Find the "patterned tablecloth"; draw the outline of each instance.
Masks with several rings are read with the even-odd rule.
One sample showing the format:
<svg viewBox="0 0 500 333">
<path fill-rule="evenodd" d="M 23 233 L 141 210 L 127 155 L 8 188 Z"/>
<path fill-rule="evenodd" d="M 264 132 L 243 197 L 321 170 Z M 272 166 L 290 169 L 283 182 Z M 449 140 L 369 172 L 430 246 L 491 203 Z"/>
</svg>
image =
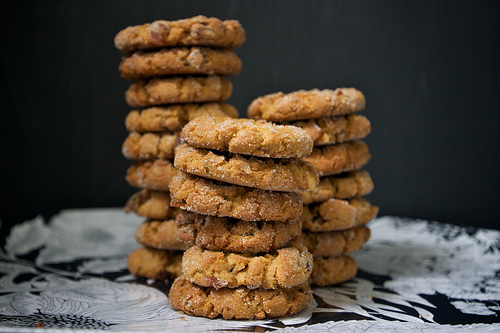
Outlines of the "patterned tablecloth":
<svg viewBox="0 0 500 333">
<path fill-rule="evenodd" d="M 106 209 L 66 210 L 47 221 L 40 217 L 20 224 L 9 230 L 1 230 L 0 267 L 0 332 L 38 331 L 36 327 L 44 327 L 46 332 L 57 327 L 57 332 L 92 328 L 120 332 L 142 331 L 147 332 L 183 331 L 187 332 L 218 331 L 318 331 L 367 332 L 432 331 L 442 332 L 455 331 L 500 332 L 500 231 L 468 228 L 435 222 L 384 216 L 369 223 L 373 235 L 364 249 L 353 254 L 359 266 L 358 276 L 351 281 L 334 287 L 314 288 L 314 301 L 298 315 L 274 320 L 240 321 L 192 317 L 172 310 L 167 301 L 168 283 L 135 279 L 126 269 L 126 256 L 138 246 L 132 235 L 141 219 L 132 214 L 127 215 L 117 208 Z"/>
</svg>

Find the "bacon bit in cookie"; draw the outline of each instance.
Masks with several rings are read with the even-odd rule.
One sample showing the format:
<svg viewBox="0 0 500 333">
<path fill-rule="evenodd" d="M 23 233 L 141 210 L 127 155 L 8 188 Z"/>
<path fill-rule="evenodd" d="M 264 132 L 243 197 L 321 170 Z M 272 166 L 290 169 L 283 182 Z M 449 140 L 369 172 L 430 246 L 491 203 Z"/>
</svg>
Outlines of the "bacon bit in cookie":
<svg viewBox="0 0 500 333">
<path fill-rule="evenodd" d="M 183 315 L 181 318 L 182 321 L 186 321 L 186 319 Z"/>
<path fill-rule="evenodd" d="M 35 328 L 44 328 L 44 323 L 41 321 L 40 321 L 36 324 Z"/>
</svg>

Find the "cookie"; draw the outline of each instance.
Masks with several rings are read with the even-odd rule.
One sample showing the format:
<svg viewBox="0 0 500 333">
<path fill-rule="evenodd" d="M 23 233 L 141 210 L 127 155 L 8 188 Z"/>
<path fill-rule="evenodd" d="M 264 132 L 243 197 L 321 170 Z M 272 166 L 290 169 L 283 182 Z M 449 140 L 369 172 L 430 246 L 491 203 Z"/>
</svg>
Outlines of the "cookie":
<svg viewBox="0 0 500 333">
<path fill-rule="evenodd" d="M 315 232 L 322 232 L 348 229 L 360 225 L 366 224 L 376 216 L 378 212 L 378 207 L 370 204 L 365 198 L 356 197 L 346 200 L 335 199 L 333 198 L 323 202 L 324 203 L 304 205 L 303 213 L 300 218 L 302 222 L 303 230 Z"/>
<path fill-rule="evenodd" d="M 356 276 L 357 272 L 357 265 L 354 259 L 349 256 L 335 256 L 331 257 L 314 257 L 313 271 L 309 280 L 309 285 L 320 286 L 326 286 L 339 284 L 350 280 Z"/>
<path fill-rule="evenodd" d="M 203 47 L 183 47 L 179 48 L 168 48 L 147 52 L 139 51 L 127 56 L 123 57 L 119 66 L 119 70 L 122 78 L 129 79 L 143 79 L 157 76 L 176 75 L 216 75 L 225 76 L 234 75 L 240 72 L 242 67 L 242 62 L 238 56 L 233 52 L 229 50 L 222 50 Z"/>
<path fill-rule="evenodd" d="M 179 208 L 170 207 L 170 195 L 168 191 L 157 191 L 145 188 L 135 193 L 128 199 L 124 209 L 128 213 L 134 213 L 139 216 L 154 220 L 162 220 L 175 219 L 180 210 Z"/>
<path fill-rule="evenodd" d="M 174 149 L 179 142 L 180 142 L 178 133 L 145 133 L 131 132 L 122 144 L 122 153 L 124 157 L 131 160 L 160 159 L 174 159 Z"/>
<path fill-rule="evenodd" d="M 147 80 L 139 80 L 131 85 L 126 92 L 125 99 L 129 106 L 138 108 L 155 106 L 164 104 L 187 103 L 210 102 L 222 102 L 231 96 L 232 92 L 232 83 L 223 77 L 215 75 L 209 76 L 165 77 L 158 77 Z"/>
<path fill-rule="evenodd" d="M 305 130 L 312 138 L 315 146 L 340 143 L 350 141 L 361 139 L 367 137 L 371 131 L 371 123 L 365 116 L 353 114 L 342 116 L 337 116 L 323 117 L 297 121 L 286 123 L 287 124 L 299 127 Z"/>
<path fill-rule="evenodd" d="M 181 275 L 182 271 L 182 257 L 183 251 L 162 250 L 142 247 L 136 249 L 129 254 L 127 262 L 127 266 L 131 274 L 140 277 L 158 280 L 172 279 L 172 280 Z"/>
<path fill-rule="evenodd" d="M 187 250 L 190 246 L 189 244 L 178 240 L 176 232 L 176 223 L 174 219 L 163 220 L 162 221 L 152 220 L 145 221 L 139 225 L 135 232 L 135 240 L 144 247 L 166 250 L 173 250 L 182 251 Z"/>
<path fill-rule="evenodd" d="M 354 197 L 367 195 L 373 191 L 374 187 L 373 181 L 368 172 L 364 170 L 356 170 L 336 175 L 321 177 L 317 186 L 309 191 L 300 191 L 296 192 L 301 196 L 304 204 L 323 202 L 331 198 L 346 199 Z"/>
<path fill-rule="evenodd" d="M 130 185 L 139 188 L 147 188 L 160 191 L 168 191 L 171 180 L 178 172 L 178 171 L 170 160 L 156 159 L 158 160 L 149 160 L 136 162 L 129 167 L 125 178 Z"/>
<path fill-rule="evenodd" d="M 312 189 L 318 184 L 319 178 L 315 168 L 310 164 L 298 158 L 278 159 L 265 158 L 264 159 L 246 155 L 227 153 L 218 151 L 192 147 L 185 143 L 177 146 L 175 153 L 174 166 L 179 169 L 188 173 L 232 184 L 275 191 L 295 191 L 302 190 L 307 191 Z"/>
<path fill-rule="evenodd" d="M 349 254 L 362 248 L 369 238 L 370 238 L 371 232 L 369 228 L 365 226 L 357 226 L 341 231 L 319 232 L 309 232 L 304 230 L 299 239 L 300 242 L 305 245 L 314 256 L 337 256 Z"/>
<path fill-rule="evenodd" d="M 151 49 L 166 47 L 183 46 L 191 46 L 195 45 L 212 47 L 217 48 L 235 48 L 242 45 L 246 39 L 245 31 L 239 22 L 235 20 L 227 20 L 223 21 L 219 19 L 211 17 L 200 16 L 193 17 L 174 21 L 158 20 L 151 23 L 140 25 L 130 26 L 118 32 L 114 38 L 115 47 L 123 53 L 131 53 L 138 50 Z"/>
<path fill-rule="evenodd" d="M 313 265 L 313 256 L 303 244 L 298 243 L 291 246 L 282 248 L 272 252 L 260 254 L 238 253 L 206 250 L 196 245 L 191 247 L 183 253 L 182 264 L 183 275 L 187 280 L 200 286 L 218 288 L 235 288 L 243 285 L 249 289 L 268 289 L 289 288 L 307 282 L 310 276 Z"/>
<path fill-rule="evenodd" d="M 198 103 L 176 104 L 146 108 L 141 110 L 133 110 L 126 116 L 125 121 L 126 129 L 130 132 L 155 132 L 178 131 L 191 120 L 200 116 L 225 116 L 234 118 L 238 117 L 238 110 L 232 105 L 224 103 L 214 103 Z"/>
<path fill-rule="evenodd" d="M 195 244 L 202 248 L 215 251 L 242 252 L 252 253 L 269 252 L 284 247 L 299 236 L 302 232 L 302 226 L 299 218 L 287 222 L 267 221 L 249 221 L 220 217 L 197 214 L 181 210 L 176 217 L 176 222 L 177 226 L 176 230 L 178 239 L 191 244 Z"/>
<path fill-rule="evenodd" d="M 255 289 L 251 290 L 245 287 L 216 289 L 209 287 L 202 287 L 192 283 L 182 277 L 178 277 L 173 283 L 170 290 L 168 299 L 171 307 L 175 310 L 182 311 L 187 314 L 202 317 L 244 320 L 274 318 L 293 315 L 301 311 L 311 302 L 313 297 L 311 289 L 307 283 L 294 287 L 286 289 Z"/>
<path fill-rule="evenodd" d="M 198 117 L 185 125 L 181 132 L 181 140 L 194 147 L 219 150 L 234 153 L 251 155 L 259 157 L 281 158 L 302 157 L 310 154 L 313 147 L 313 141 L 306 131 L 294 126 L 277 125 L 266 121 L 257 121 L 250 119 L 239 118 L 237 119 L 225 117 Z"/>
<path fill-rule="evenodd" d="M 314 147 L 311 154 L 302 159 L 312 164 L 316 169 L 321 177 L 359 169 L 368 163 L 371 157 L 368 145 L 362 141 L 358 140 L 339 144 Z"/>
<path fill-rule="evenodd" d="M 363 93 L 354 88 L 339 88 L 334 90 L 327 89 L 323 90 L 316 89 L 308 90 L 300 90 L 286 94 L 282 92 L 274 93 L 259 97 L 252 101 L 248 107 L 247 112 L 249 118 L 256 119 L 264 119 L 269 121 L 278 122 L 290 121 L 315 118 L 329 116 L 336 116 L 354 113 L 363 110 L 366 102 Z"/>
<path fill-rule="evenodd" d="M 173 177 L 170 183 L 171 206 L 180 208 L 195 213 L 214 216 L 229 217 L 251 221 L 258 221 L 263 220 L 284 222 L 295 219 L 302 214 L 303 205 L 299 195 L 293 192 L 277 192 L 251 188 L 219 182 L 186 173 L 180 170 L 177 175 Z"/>
</svg>

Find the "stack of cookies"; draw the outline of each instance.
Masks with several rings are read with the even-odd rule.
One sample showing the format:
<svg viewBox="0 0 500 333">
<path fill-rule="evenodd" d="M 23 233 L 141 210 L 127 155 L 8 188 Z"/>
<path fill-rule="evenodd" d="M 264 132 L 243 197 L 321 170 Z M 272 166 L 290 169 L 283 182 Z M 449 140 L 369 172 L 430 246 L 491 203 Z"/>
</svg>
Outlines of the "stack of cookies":
<svg viewBox="0 0 500 333">
<path fill-rule="evenodd" d="M 171 179 L 179 171 L 173 166 L 174 149 L 178 142 L 179 132 L 188 121 L 202 115 L 238 117 L 236 107 L 223 102 L 232 95 L 232 83 L 225 77 L 239 73 L 243 63 L 232 50 L 245 42 L 245 31 L 237 21 L 198 16 L 176 21 L 159 20 L 149 24 L 128 27 L 118 33 L 114 39 L 115 46 L 124 54 L 118 67 L 122 78 L 134 81 L 126 92 L 125 100 L 133 109 L 126 117 L 125 123 L 129 134 L 122 146 L 122 152 L 125 157 L 135 161 L 127 172 L 126 179 L 130 185 L 141 189 L 128 200 L 125 210 L 144 217 L 146 221 L 136 229 L 136 240 L 143 246 L 130 254 L 128 264 L 130 272 L 137 276 L 161 280 L 178 276 L 181 271 L 181 255 L 189 246 L 177 240 L 175 229 L 175 218 L 179 210 L 170 207 L 170 195 L 168 189 Z"/>
<path fill-rule="evenodd" d="M 171 206 L 181 209 L 176 218 L 178 239 L 193 245 L 182 256 L 182 275 L 173 282 L 169 294 L 169 301 L 172 308 L 193 315 L 213 318 L 221 316 L 225 319 L 258 319 L 290 315 L 303 310 L 313 297 L 308 282 L 313 266 L 312 255 L 304 245 L 296 241 L 302 231 L 300 217 L 303 210 L 303 203 L 297 191 L 309 191 L 317 185 L 319 177 L 314 167 L 300 158 L 310 154 L 313 147 L 313 141 L 306 131 L 295 126 L 278 125 L 265 121 L 225 117 L 199 117 L 186 124 L 180 134 L 181 142 L 176 149 L 174 164 L 179 171 L 170 182 Z"/>
<path fill-rule="evenodd" d="M 281 92 L 259 97 L 250 104 L 247 111 L 249 118 L 266 120 L 278 123 L 296 126 L 305 130 L 313 138 L 314 146 L 311 154 L 302 158 L 315 167 L 320 177 L 319 184 L 311 191 L 298 191 L 305 205 L 301 218 L 303 231 L 300 240 L 314 256 L 314 265 L 309 284 L 319 286 L 333 285 L 349 280 L 357 274 L 357 264 L 349 254 L 361 248 L 370 236 L 370 229 L 365 225 L 378 214 L 378 208 L 362 197 L 372 192 L 374 186 L 369 174 L 362 168 L 371 158 L 367 144 L 362 141 L 371 131 L 371 124 L 367 118 L 356 113 L 365 109 L 365 97 L 359 90 L 352 88 L 340 88 L 335 90 L 301 90 L 286 94 Z"/>
</svg>

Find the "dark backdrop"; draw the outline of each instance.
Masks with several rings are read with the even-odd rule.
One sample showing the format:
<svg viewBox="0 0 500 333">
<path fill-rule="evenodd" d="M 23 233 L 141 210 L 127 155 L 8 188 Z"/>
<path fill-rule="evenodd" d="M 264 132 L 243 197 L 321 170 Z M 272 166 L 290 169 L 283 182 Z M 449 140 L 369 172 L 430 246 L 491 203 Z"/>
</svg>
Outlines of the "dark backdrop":
<svg viewBox="0 0 500 333">
<path fill-rule="evenodd" d="M 257 96 L 278 91 L 290 92 L 298 89 L 356 87 L 366 94 L 367 108 L 363 113 L 371 120 L 373 131 L 367 139 L 373 158 L 366 167 L 375 181 L 375 191 L 367 198 L 380 207 L 380 215 L 395 215 L 499 229 L 499 138 L 500 106 L 499 59 L 500 7 L 497 1 L 205 1 L 11 1 L 2 11 L 1 68 L 3 108 L 0 121 L 1 144 L 0 183 L 2 192 L 0 217 L 4 225 L 21 222 L 41 214 L 47 217 L 65 208 L 122 206 L 135 190 L 126 183 L 124 175 L 131 162 L 121 156 L 121 145 L 127 134 L 124 125 L 125 115 L 132 109 L 124 102 L 124 93 L 131 82 L 121 78 L 117 70 L 121 55 L 113 46 L 113 36 L 126 26 L 146 23 L 158 19 L 175 20 L 200 14 L 226 19 L 238 19 L 247 31 L 247 42 L 236 50 L 244 65 L 241 74 L 230 78 L 235 90 L 229 102 L 238 107 L 244 118 L 247 105 Z"/>
</svg>

